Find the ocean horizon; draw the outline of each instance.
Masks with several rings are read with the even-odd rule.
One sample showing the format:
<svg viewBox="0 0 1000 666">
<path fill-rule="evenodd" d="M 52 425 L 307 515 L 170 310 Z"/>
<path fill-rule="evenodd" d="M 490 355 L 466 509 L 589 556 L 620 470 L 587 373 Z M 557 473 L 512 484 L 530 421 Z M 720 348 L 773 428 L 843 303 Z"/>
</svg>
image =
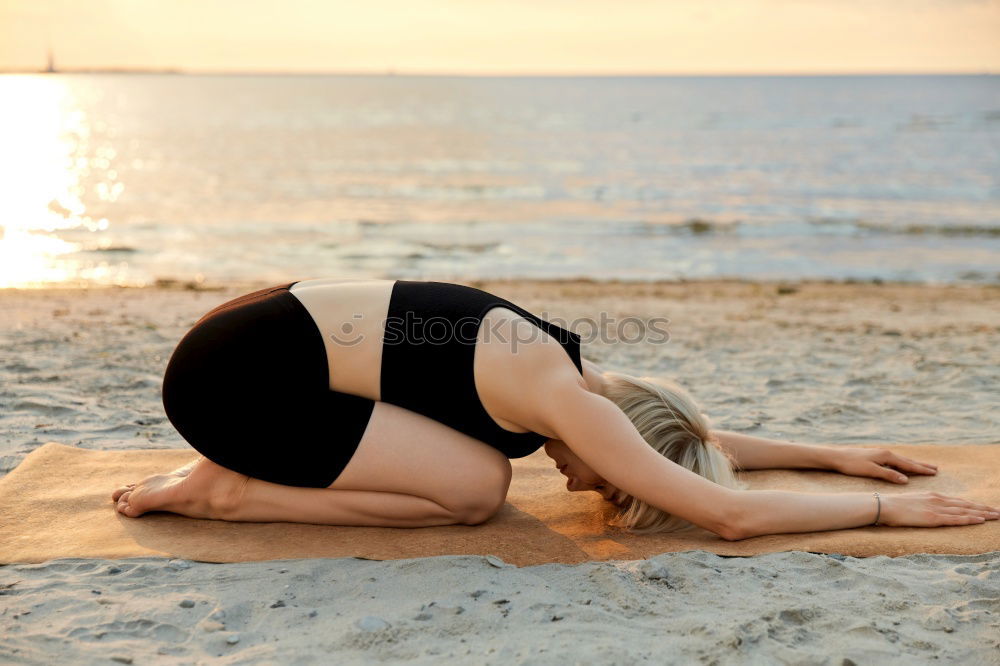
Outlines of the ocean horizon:
<svg viewBox="0 0 1000 666">
<path fill-rule="evenodd" d="M 0 209 L 0 287 L 146 285 L 167 281 L 268 281 L 325 276 L 468 280 L 492 279 L 676 280 L 710 278 L 872 280 L 960 284 L 1000 284 L 1000 77 L 990 74 L 500 76 L 229 73 L 179 73 L 175 76 L 133 72 L 96 74 L 0 74 L 0 92 L 10 103 L 0 110 L 1 182 L 8 195 Z"/>
</svg>

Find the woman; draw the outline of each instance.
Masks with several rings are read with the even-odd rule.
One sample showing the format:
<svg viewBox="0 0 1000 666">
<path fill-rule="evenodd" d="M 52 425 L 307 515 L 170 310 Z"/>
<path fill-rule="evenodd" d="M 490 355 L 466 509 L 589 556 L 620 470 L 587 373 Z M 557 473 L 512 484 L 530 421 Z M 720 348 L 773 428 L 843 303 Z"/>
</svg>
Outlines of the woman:
<svg viewBox="0 0 1000 666">
<path fill-rule="evenodd" d="M 934 474 L 937 468 L 881 449 L 805 446 L 714 430 L 687 394 L 672 383 L 604 371 L 580 357 L 580 338 L 506 300 L 474 288 L 442 282 L 312 279 L 269 287 L 234 299 L 205 314 L 176 346 L 163 381 L 163 406 L 174 427 L 204 456 L 171 473 L 155 475 L 112 492 L 119 512 L 132 518 L 155 510 L 211 519 L 403 527 L 483 523 L 502 507 L 511 478 L 510 460 L 543 448 L 566 477 L 569 491 L 596 491 L 622 509 L 615 522 L 633 531 L 668 531 L 697 525 L 729 540 L 774 533 L 843 529 L 866 525 L 929 526 L 974 524 L 999 517 L 995 507 L 926 491 L 879 497 L 876 492 L 824 494 L 746 490 L 735 479 L 733 468 L 811 467 L 905 483 L 903 473 Z"/>
</svg>

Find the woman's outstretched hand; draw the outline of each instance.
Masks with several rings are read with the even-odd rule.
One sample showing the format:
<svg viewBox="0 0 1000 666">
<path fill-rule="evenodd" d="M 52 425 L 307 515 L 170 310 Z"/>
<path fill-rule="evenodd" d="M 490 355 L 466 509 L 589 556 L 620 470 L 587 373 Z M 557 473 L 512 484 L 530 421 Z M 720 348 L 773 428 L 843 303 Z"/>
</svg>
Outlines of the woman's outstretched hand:
<svg viewBox="0 0 1000 666">
<path fill-rule="evenodd" d="M 931 527 L 976 524 L 1000 518 L 1000 512 L 997 508 L 977 502 L 933 492 L 909 492 L 881 496 L 881 515 L 879 521 L 880 525 L 920 527 Z"/>
<path fill-rule="evenodd" d="M 831 469 L 847 475 L 877 478 L 904 485 L 908 480 L 906 473 L 932 475 L 937 474 L 937 466 L 929 463 L 923 463 L 894 453 L 885 448 L 871 448 L 837 447 L 831 461 Z"/>
<path fill-rule="evenodd" d="M 923 527 L 975 524 L 1000 518 L 1000 511 L 995 507 L 966 499 L 933 492 L 912 492 L 894 494 L 881 497 L 880 525 Z M 934 475 L 937 471 L 937 465 L 917 461 L 897 454 L 885 448 L 838 447 L 831 461 L 831 468 L 844 474 L 877 478 L 904 485 L 908 479 L 904 473 Z"/>
</svg>

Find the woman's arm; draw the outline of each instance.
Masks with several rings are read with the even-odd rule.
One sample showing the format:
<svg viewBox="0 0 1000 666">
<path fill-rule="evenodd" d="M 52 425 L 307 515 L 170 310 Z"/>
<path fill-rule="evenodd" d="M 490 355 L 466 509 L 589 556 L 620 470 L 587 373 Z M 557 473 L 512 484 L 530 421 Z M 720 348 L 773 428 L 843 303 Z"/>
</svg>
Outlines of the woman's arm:
<svg viewBox="0 0 1000 666">
<path fill-rule="evenodd" d="M 908 483 L 908 478 L 905 473 L 928 475 L 937 474 L 937 465 L 911 459 L 883 448 L 848 446 L 843 447 L 801 444 L 756 437 L 725 431 L 712 431 L 724 449 L 732 453 L 738 467 L 744 470 L 778 468 L 814 468 L 834 470 L 847 475 L 877 478 L 900 484 Z"/>
<path fill-rule="evenodd" d="M 680 517 L 717 534 L 727 540 L 737 540 L 762 534 L 840 529 L 871 524 L 875 520 L 876 500 L 870 493 L 813 494 L 779 491 L 738 491 L 716 484 L 660 455 L 648 445 L 622 411 L 608 399 L 590 392 L 570 379 L 550 384 L 545 392 L 546 423 L 586 464 L 616 487 L 664 511 Z"/>
<path fill-rule="evenodd" d="M 738 468 L 746 470 L 776 468 L 809 468 L 832 469 L 838 452 L 835 448 L 816 445 L 808 445 L 761 438 L 723 430 L 711 430 L 723 448 L 731 454 Z M 592 389 L 602 381 L 602 368 L 587 359 L 581 359 L 584 370 L 584 378 Z"/>
<path fill-rule="evenodd" d="M 795 443 L 752 436 L 728 431 L 712 430 L 712 434 L 717 438 L 721 446 L 732 454 L 738 468 L 746 470 L 782 468 L 808 468 L 831 469 L 837 450 L 831 447 Z"/>
<path fill-rule="evenodd" d="M 879 501 L 870 493 L 832 493 L 822 494 L 772 490 L 735 490 L 716 484 L 655 452 L 645 441 L 622 411 L 608 399 L 589 391 L 578 374 L 553 369 L 521 394 L 538 406 L 537 416 L 547 430 L 566 443 L 586 464 L 616 487 L 666 512 L 675 515 L 731 541 L 768 534 L 833 530 L 870 525 L 874 521 Z M 992 507 L 959 498 L 930 493 L 906 493 L 881 498 L 880 524 L 901 526 L 933 526 L 973 524 L 998 517 L 987 512 Z"/>
<path fill-rule="evenodd" d="M 741 506 L 731 540 L 780 533 L 824 531 L 871 525 L 878 514 L 880 525 L 895 526 L 932 527 L 979 524 L 1000 517 L 1000 512 L 994 507 L 962 498 L 931 492 L 917 492 L 893 494 L 876 499 L 872 493 L 841 493 L 819 494 L 772 490 L 741 490 Z"/>
</svg>

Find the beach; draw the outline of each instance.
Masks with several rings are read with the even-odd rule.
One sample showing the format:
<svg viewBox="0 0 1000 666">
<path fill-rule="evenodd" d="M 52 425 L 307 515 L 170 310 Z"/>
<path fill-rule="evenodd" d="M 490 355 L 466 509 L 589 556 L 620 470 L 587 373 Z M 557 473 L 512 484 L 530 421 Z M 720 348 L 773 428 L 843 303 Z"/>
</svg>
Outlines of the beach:
<svg viewBox="0 0 1000 666">
<path fill-rule="evenodd" d="M 1000 551 L 972 556 L 926 555 L 861 558 L 790 551 L 739 559 L 690 550 L 636 561 L 517 567 L 475 555 L 377 562 L 353 558 L 213 564 L 158 558 L 54 561 L 0 566 L 0 660 L 16 663 L 312 663 L 435 662 L 447 657 L 475 663 L 824 663 L 997 663 L 1000 659 Z M 584 356 L 608 369 L 667 377 L 687 387 L 717 428 L 813 443 L 1000 444 L 1000 353 L 994 343 L 1000 330 L 1000 287 L 993 285 L 926 285 L 883 282 L 761 282 L 730 280 L 655 282 L 539 281 L 468 281 L 582 333 Z M 186 445 L 164 416 L 158 390 L 171 350 L 200 316 L 216 305 L 269 283 L 164 280 L 150 288 L 0 289 L 0 343 L 6 354 L 0 372 L 0 474 L 6 474 L 44 441 L 100 450 L 180 448 Z M 652 340 L 634 332 L 665 318 L 668 335 Z M 589 335 L 603 312 L 610 322 L 602 335 Z"/>
</svg>

